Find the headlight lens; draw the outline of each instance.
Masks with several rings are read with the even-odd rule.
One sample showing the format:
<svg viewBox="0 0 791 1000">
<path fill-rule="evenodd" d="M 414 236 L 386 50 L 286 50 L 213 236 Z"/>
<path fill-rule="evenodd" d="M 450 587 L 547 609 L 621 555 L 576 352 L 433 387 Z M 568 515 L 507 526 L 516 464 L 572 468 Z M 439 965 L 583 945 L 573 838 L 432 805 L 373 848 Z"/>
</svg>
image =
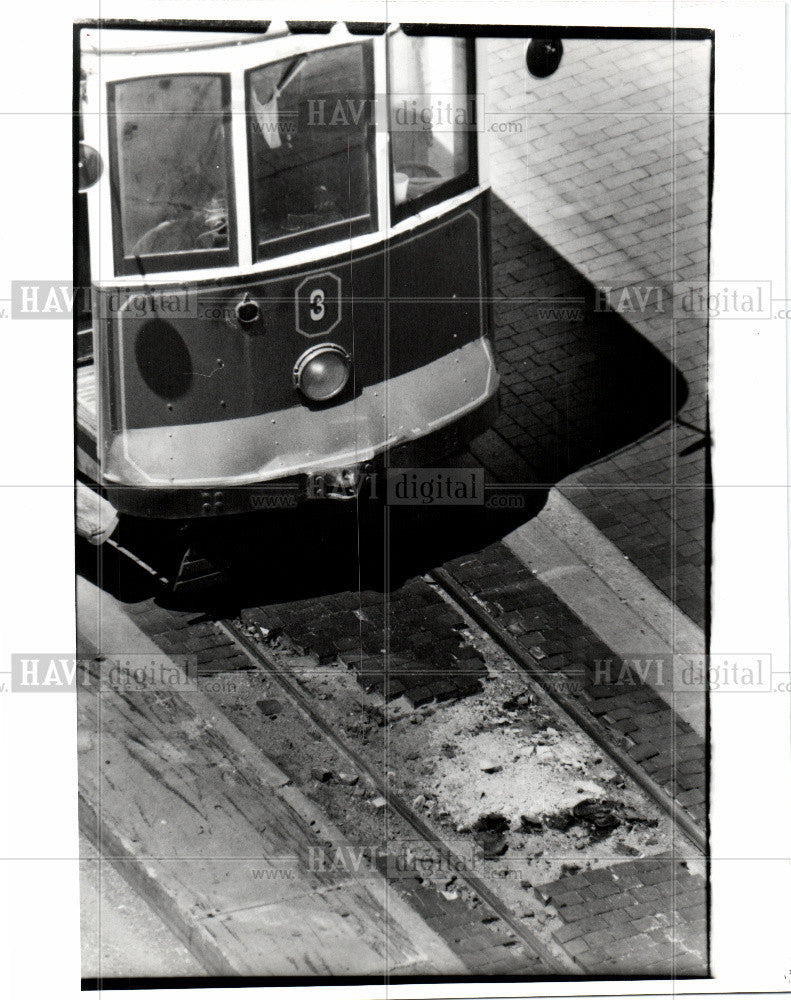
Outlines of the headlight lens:
<svg viewBox="0 0 791 1000">
<path fill-rule="evenodd" d="M 324 402 L 338 395 L 346 387 L 351 371 L 351 359 L 342 347 L 332 344 L 323 344 L 312 348 L 304 353 L 297 362 L 293 371 L 294 386 L 308 399 L 315 402 Z"/>
</svg>

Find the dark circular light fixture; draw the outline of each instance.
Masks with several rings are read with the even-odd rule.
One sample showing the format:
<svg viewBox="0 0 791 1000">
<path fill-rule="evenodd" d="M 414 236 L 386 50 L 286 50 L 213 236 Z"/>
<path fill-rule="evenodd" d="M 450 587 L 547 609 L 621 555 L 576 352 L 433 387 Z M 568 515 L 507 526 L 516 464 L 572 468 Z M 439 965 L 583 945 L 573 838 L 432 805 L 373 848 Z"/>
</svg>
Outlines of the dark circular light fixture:
<svg viewBox="0 0 791 1000">
<path fill-rule="evenodd" d="M 529 42 L 526 52 L 526 62 L 529 73 L 533 76 L 539 78 L 545 78 L 553 74 L 557 69 L 561 61 L 563 53 L 563 44 L 559 38 L 534 38 Z"/>
<path fill-rule="evenodd" d="M 338 345 L 325 343 L 311 348 L 304 353 L 295 364 L 292 375 L 294 386 L 311 402 L 325 402 L 339 395 L 347 385 L 351 371 L 351 358 L 345 350 Z"/>
</svg>

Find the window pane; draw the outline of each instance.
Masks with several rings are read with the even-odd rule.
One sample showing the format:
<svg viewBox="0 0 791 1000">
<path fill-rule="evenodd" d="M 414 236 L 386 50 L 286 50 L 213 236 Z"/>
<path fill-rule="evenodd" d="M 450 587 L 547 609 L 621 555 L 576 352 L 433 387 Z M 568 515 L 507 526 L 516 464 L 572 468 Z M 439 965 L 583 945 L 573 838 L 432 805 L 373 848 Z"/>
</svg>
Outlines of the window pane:
<svg viewBox="0 0 791 1000">
<path fill-rule="evenodd" d="M 259 258 L 289 250 L 278 241 L 293 240 L 296 235 L 314 232 L 313 242 L 329 242 L 348 232 L 350 219 L 363 224 L 366 231 L 371 228 L 372 202 L 372 164 L 368 138 L 373 102 L 371 74 L 363 45 L 353 45 L 307 53 L 253 70 L 248 75 L 247 94 L 254 237 Z"/>
<path fill-rule="evenodd" d="M 221 77 L 197 75 L 152 77 L 122 82 L 114 87 L 114 121 L 117 155 L 123 256 L 179 253 L 229 248 L 228 216 L 229 184 Z"/>
<path fill-rule="evenodd" d="M 475 127 L 474 96 L 468 94 L 467 43 L 460 38 L 412 37 L 399 33 L 390 38 L 390 117 L 393 181 L 395 204 L 399 205 L 440 189 L 443 184 L 469 173 L 471 164 L 470 136 Z"/>
</svg>

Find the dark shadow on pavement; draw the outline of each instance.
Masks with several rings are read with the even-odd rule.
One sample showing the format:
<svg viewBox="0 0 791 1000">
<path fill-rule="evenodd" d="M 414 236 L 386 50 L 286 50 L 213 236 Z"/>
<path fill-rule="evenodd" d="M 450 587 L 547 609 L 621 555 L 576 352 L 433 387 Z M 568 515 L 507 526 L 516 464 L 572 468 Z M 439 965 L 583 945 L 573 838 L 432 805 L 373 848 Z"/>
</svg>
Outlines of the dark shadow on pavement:
<svg viewBox="0 0 791 1000">
<path fill-rule="evenodd" d="M 503 386 L 497 431 L 524 459 L 527 475 L 533 483 L 553 484 L 669 422 L 686 402 L 688 390 L 684 378 L 665 356 L 618 314 L 608 309 L 603 294 L 495 195 L 492 200 L 495 342 Z M 641 289 L 646 298 L 645 310 L 663 310 L 669 328 L 671 307 L 664 298 Z"/>
</svg>

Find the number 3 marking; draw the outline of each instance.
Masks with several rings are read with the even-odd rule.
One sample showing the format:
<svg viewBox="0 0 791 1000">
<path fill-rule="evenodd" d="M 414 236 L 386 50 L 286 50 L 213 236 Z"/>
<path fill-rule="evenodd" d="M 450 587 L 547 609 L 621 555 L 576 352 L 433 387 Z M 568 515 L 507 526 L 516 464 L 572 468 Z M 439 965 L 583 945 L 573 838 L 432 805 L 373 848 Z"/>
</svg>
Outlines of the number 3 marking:
<svg viewBox="0 0 791 1000">
<path fill-rule="evenodd" d="M 304 278 L 294 288 L 295 308 L 295 328 L 297 332 L 307 337 L 326 335 L 341 323 L 341 313 L 342 301 L 341 297 L 342 285 L 340 277 L 332 272 L 315 273 Z"/>
<path fill-rule="evenodd" d="M 316 322 L 320 321 L 325 316 L 324 298 L 324 294 L 322 290 L 318 288 L 310 292 L 309 300 L 311 304 L 310 315 L 311 319 Z"/>
</svg>

